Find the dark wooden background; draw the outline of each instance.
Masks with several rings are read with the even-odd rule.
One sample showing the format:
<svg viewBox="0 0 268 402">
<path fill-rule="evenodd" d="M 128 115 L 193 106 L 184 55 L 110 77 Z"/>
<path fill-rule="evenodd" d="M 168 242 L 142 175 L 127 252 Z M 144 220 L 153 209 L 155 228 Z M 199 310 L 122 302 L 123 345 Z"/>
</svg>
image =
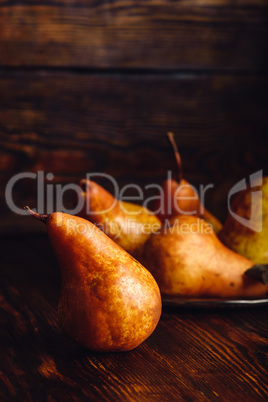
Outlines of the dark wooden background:
<svg viewBox="0 0 268 402">
<path fill-rule="evenodd" d="M 238 180 L 262 168 L 268 175 L 267 106 L 267 66 L 268 4 L 266 0 L 186 0 L 178 1 L 158 0 L 137 2 L 133 1 L 49 0 L 45 3 L 37 0 L 21 1 L 0 0 L 0 13 L 0 233 L 12 233 L 44 230 L 42 226 L 24 217 L 13 214 L 7 206 L 4 197 L 6 183 L 15 173 L 44 171 L 54 173 L 54 179 L 51 183 L 75 183 L 87 173 L 99 171 L 114 175 L 121 185 L 132 182 L 144 186 L 150 183 L 161 183 L 169 169 L 174 169 L 174 164 L 165 135 L 168 130 L 174 132 L 181 152 L 185 177 L 194 184 L 214 183 L 206 205 L 223 221 L 226 213 L 226 198 L 229 188 Z M 22 179 L 14 188 L 14 199 L 17 205 L 22 207 L 26 204 L 36 207 L 36 181 Z"/>
</svg>

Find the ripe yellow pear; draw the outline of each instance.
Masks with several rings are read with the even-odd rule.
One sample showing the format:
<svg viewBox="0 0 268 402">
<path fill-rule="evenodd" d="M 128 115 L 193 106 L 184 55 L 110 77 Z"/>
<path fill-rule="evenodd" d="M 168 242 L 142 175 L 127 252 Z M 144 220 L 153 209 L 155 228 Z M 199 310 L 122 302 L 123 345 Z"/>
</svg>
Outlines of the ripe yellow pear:
<svg viewBox="0 0 268 402">
<path fill-rule="evenodd" d="M 251 189 L 244 190 L 238 193 L 233 200 L 231 207 L 232 212 L 236 215 L 229 214 L 225 223 L 218 235 L 221 241 L 227 246 L 238 253 L 252 260 L 257 264 L 268 264 L 268 177 L 264 177 L 262 180 L 262 184 Z M 240 221 L 239 216 L 249 222 L 249 226 L 245 225 L 246 222 Z M 252 205 L 252 198 L 253 190 L 256 197 Z"/>
<path fill-rule="evenodd" d="M 160 233 L 151 235 L 143 249 L 140 260 L 153 275 L 157 282 L 163 295 L 174 296 L 185 298 L 252 298 L 266 296 L 268 287 L 244 273 L 253 266 L 253 262 L 230 250 L 221 243 L 208 223 L 198 217 L 188 216 L 178 216 L 171 221 L 171 227 L 162 227 Z"/>
<path fill-rule="evenodd" d="M 160 220 L 150 211 L 145 207 L 132 203 L 120 201 L 98 184 L 95 182 L 84 179 L 80 181 L 81 191 L 80 197 L 83 199 L 83 207 L 81 211 L 78 215 L 96 224 L 107 235 L 115 242 L 134 257 L 137 257 L 144 244 L 152 232 L 158 231 L 161 226 Z"/>
<path fill-rule="evenodd" d="M 62 283 L 58 309 L 59 321 L 66 333 L 75 341 L 87 348 L 98 351 L 125 351 L 133 349 L 143 342 L 154 330 L 159 320 L 161 313 L 161 298 L 158 286 L 151 274 L 137 261 L 119 246 L 115 243 L 93 224 L 81 218 L 61 213 L 54 213 L 48 216 L 40 215 L 28 209 L 31 214 L 45 222 L 50 240 L 58 259 L 62 276 Z"/>
</svg>

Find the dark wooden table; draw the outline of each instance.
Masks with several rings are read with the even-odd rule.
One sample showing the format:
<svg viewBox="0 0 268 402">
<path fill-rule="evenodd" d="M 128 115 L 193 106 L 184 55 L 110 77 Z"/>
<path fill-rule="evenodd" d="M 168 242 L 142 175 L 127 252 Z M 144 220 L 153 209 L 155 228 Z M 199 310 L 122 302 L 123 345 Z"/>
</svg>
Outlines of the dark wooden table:
<svg viewBox="0 0 268 402">
<path fill-rule="evenodd" d="M 1 347 L 0 362 L 0 401 L 182 401 L 268 401 L 267 368 L 268 336 L 267 308 L 263 307 L 228 309 L 192 309 L 164 307 L 162 317 L 156 330 L 144 343 L 134 350 L 126 353 L 94 353 L 83 349 L 70 341 L 62 332 L 57 323 L 57 303 L 60 286 L 60 277 L 57 263 L 46 235 L 1 237 L 1 249 L 0 316 L 1 322 L 0 343 Z"/>
</svg>

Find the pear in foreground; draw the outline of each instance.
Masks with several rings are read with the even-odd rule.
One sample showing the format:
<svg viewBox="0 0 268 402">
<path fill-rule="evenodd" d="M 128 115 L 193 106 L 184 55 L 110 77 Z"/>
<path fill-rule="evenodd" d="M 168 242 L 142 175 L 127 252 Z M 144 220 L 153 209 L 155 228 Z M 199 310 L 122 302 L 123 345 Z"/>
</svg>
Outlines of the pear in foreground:
<svg viewBox="0 0 268 402">
<path fill-rule="evenodd" d="M 254 193 L 259 196 L 253 207 L 251 202 L 252 198 L 252 190 L 250 189 L 239 192 L 233 200 L 231 208 L 235 216 L 229 214 L 223 228 L 218 235 L 221 241 L 227 246 L 238 253 L 252 260 L 257 264 L 268 264 L 268 177 L 264 177 L 262 185 L 254 187 Z M 249 227 L 235 217 L 238 216 L 246 220 L 252 221 Z"/>
<path fill-rule="evenodd" d="M 150 211 L 146 208 L 137 204 L 117 200 L 115 197 L 96 182 L 84 179 L 80 181 L 81 191 L 80 197 L 83 199 L 83 207 L 79 216 L 90 221 L 99 227 L 115 242 L 134 257 L 138 256 L 141 249 L 151 233 L 158 231 L 161 226 L 160 220 Z"/>
<path fill-rule="evenodd" d="M 46 216 L 39 215 L 28 209 L 36 218 L 45 221 L 49 237 L 59 262 L 62 276 L 62 283 L 58 309 L 59 322 L 70 338 L 87 348 L 97 351 L 128 351 L 138 346 L 153 332 L 160 318 L 161 312 L 161 299 L 158 285 L 150 273 L 137 261 L 115 243 L 93 224 L 81 218 L 61 213 L 56 213 Z"/>
<path fill-rule="evenodd" d="M 163 226 L 160 233 L 151 236 L 145 245 L 140 260 L 150 271 L 158 282 L 162 295 L 174 296 L 186 298 L 222 298 L 226 299 L 237 298 L 258 298 L 266 295 L 268 288 L 263 284 L 245 274 L 248 268 L 252 267 L 254 263 L 240 255 L 235 253 L 223 245 L 212 230 L 210 225 L 200 218 L 189 216 L 179 216 L 172 220 L 169 229 Z"/>
<path fill-rule="evenodd" d="M 170 179 L 165 180 L 162 186 L 162 195 L 155 203 L 153 210 L 162 222 L 171 219 L 176 216 L 181 215 L 190 215 L 202 218 L 211 224 L 216 234 L 221 230 L 222 226 L 221 222 L 205 208 L 202 204 L 195 188 L 187 181 L 182 177 L 182 165 L 180 155 L 175 142 L 173 133 L 167 133 L 167 134 L 172 146 L 176 160 L 177 168 L 178 171 L 176 180 Z"/>
</svg>

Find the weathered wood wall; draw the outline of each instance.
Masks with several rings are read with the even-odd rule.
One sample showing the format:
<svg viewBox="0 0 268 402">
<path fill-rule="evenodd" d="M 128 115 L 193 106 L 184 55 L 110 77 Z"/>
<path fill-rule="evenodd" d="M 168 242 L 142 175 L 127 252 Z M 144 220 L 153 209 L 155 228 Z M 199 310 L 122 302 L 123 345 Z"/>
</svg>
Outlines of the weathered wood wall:
<svg viewBox="0 0 268 402">
<path fill-rule="evenodd" d="M 165 135 L 166 131 L 173 131 L 181 151 L 185 177 L 195 183 L 213 183 L 215 187 L 210 193 L 207 206 L 224 220 L 226 210 L 226 197 L 228 190 L 237 180 L 260 169 L 268 174 L 267 106 L 268 75 L 267 71 L 268 3 L 264 0 L 238 0 L 232 2 L 225 0 L 140 1 L 73 1 L 69 0 L 40 2 L 32 1 L 0 1 L 0 191 L 1 195 L 0 214 L 0 232 L 38 231 L 41 226 L 12 213 L 6 204 L 4 196 L 7 181 L 15 174 L 23 171 L 32 172 L 41 170 L 55 174 L 52 183 L 75 183 L 88 172 L 102 171 L 112 175 L 122 184 L 133 182 L 144 186 L 152 182 L 161 183 L 169 169 L 174 169 L 174 164 Z M 19 207 L 27 204 L 36 207 L 36 183 L 32 180 L 22 180 L 14 187 L 14 200 Z"/>
</svg>

